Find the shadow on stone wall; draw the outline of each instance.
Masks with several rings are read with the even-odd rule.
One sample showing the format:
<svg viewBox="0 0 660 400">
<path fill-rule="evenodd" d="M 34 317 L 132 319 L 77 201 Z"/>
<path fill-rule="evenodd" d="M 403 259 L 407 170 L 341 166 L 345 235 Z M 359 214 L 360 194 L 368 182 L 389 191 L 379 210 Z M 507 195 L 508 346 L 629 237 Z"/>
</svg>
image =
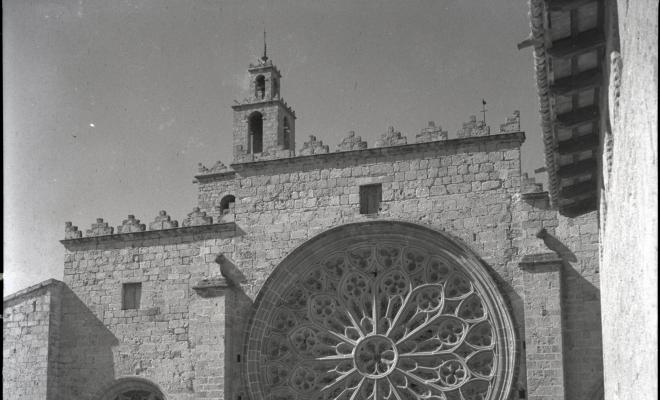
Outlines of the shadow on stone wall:
<svg viewBox="0 0 660 400">
<path fill-rule="evenodd" d="M 64 286 L 62 290 L 62 320 L 60 350 L 60 363 L 59 368 L 60 394 L 59 398 L 74 399 L 92 399 L 92 395 L 103 385 L 113 381 L 115 377 L 112 348 L 118 344 L 117 338 L 108 330 L 91 309 L 87 307 L 70 288 Z"/>
<path fill-rule="evenodd" d="M 564 260 L 562 285 L 563 319 L 564 330 L 563 335 L 566 390 L 566 398 L 587 398 L 588 393 L 594 391 L 594 382 L 600 381 L 601 386 L 603 381 L 602 364 L 603 366 L 602 349 L 601 310 L 600 301 L 600 290 L 590 282 L 574 267 L 575 263 L 570 263 Z M 585 371 L 585 360 L 588 366 Z"/>
</svg>

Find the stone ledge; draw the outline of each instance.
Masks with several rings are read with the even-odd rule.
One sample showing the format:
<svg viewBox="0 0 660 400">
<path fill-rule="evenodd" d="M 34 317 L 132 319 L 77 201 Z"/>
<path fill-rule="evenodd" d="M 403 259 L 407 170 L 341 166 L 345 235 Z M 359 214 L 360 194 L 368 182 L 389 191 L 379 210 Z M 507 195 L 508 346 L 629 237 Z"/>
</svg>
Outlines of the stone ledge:
<svg viewBox="0 0 660 400">
<path fill-rule="evenodd" d="M 400 145 L 334 152 L 268 160 L 234 163 L 229 165 L 236 171 L 251 168 L 261 168 L 273 165 L 282 164 L 295 164 L 305 162 L 316 159 L 326 162 L 341 159 L 352 156 L 360 158 L 398 155 L 421 151 L 447 149 L 455 148 L 466 145 L 485 143 L 499 143 L 507 141 L 516 141 L 522 144 L 525 139 L 525 132 L 518 132 L 495 134 L 487 136 L 471 137 Z M 206 180 L 212 176 L 209 175 L 195 177 Z"/>
<path fill-rule="evenodd" d="M 173 237 L 188 234 L 195 234 L 211 232 L 228 232 L 237 233 L 237 228 L 234 222 L 218 223 L 214 224 L 180 227 L 167 229 L 115 234 L 67 239 L 60 240 L 60 243 L 66 246 L 82 244 L 97 243 L 117 241 L 124 242 L 129 241 L 151 239 L 155 239 L 167 237 Z"/>
<path fill-rule="evenodd" d="M 550 268 L 555 267 L 558 269 L 562 266 L 563 260 L 559 256 L 559 255 L 553 252 L 552 253 L 548 252 L 549 253 L 540 253 L 527 255 L 523 256 L 519 264 L 520 268 L 527 271 L 532 272 L 536 271 L 541 272 L 541 270 Z"/>
<path fill-rule="evenodd" d="M 223 277 L 214 277 L 210 278 L 204 279 L 198 282 L 193 288 L 197 293 L 201 297 L 213 297 L 217 296 L 221 294 L 223 290 L 229 287 L 229 282 Z"/>
<path fill-rule="evenodd" d="M 43 288 L 52 285 L 63 285 L 64 283 L 58 280 L 50 278 L 52 279 L 45 280 L 39 283 L 18 291 L 3 298 L 3 304 L 4 302 L 3 308 L 9 305 L 5 303 L 8 302 Z"/>
</svg>

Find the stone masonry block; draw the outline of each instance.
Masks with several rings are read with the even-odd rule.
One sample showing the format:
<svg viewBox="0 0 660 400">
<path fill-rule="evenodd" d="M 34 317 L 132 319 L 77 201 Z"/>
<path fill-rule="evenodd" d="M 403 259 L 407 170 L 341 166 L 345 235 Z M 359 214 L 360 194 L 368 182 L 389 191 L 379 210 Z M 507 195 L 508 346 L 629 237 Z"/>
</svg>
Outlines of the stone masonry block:
<svg viewBox="0 0 660 400">
<path fill-rule="evenodd" d="M 336 151 L 345 151 L 367 149 L 367 142 L 362 140 L 360 136 L 356 136 L 354 131 L 349 131 L 348 136 L 343 139 L 341 143 L 339 143 L 337 147 L 338 147 Z"/>
<path fill-rule="evenodd" d="M 82 232 L 78 230 L 78 227 L 71 224 L 73 223 L 68 221 L 66 222 L 65 223 L 65 239 L 74 239 L 81 238 L 82 236 Z"/>
<path fill-rule="evenodd" d="M 91 224 L 91 229 L 86 230 L 86 235 L 92 237 L 90 236 L 95 236 L 112 235 L 114 231 L 113 227 L 108 226 L 108 223 L 104 222 L 102 218 L 97 218 L 95 223 Z"/>
<path fill-rule="evenodd" d="M 191 226 L 208 225 L 212 224 L 212 217 L 206 215 L 206 212 L 202 212 L 199 207 L 194 207 L 192 212 L 188 214 L 187 218 L 183 221 L 182 225 L 185 227 Z"/>
<path fill-rule="evenodd" d="M 381 137 L 375 142 L 375 147 L 386 147 L 390 146 L 403 145 L 407 144 L 407 138 L 401 134 L 401 132 L 394 130 L 394 127 L 390 126 L 387 132 L 381 135 Z"/>
<path fill-rule="evenodd" d="M 146 230 L 146 224 L 140 224 L 140 220 L 136 219 L 134 215 L 128 215 L 128 219 L 122 221 L 122 225 L 117 227 L 117 233 L 119 234 L 124 233 L 141 232 Z"/>
<path fill-rule="evenodd" d="M 160 210 L 158 216 L 156 216 L 154 221 L 149 224 L 149 230 L 157 230 L 177 228 L 178 226 L 178 221 L 172 220 L 165 210 Z"/>
</svg>

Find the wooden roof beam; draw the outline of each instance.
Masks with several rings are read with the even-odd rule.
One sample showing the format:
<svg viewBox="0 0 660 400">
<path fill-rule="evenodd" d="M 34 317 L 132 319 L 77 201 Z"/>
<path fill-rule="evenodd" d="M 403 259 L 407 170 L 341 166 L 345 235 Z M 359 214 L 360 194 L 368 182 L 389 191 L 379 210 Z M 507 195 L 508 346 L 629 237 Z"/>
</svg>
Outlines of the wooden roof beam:
<svg viewBox="0 0 660 400">
<path fill-rule="evenodd" d="M 552 43 L 552 48 L 547 49 L 547 53 L 554 58 L 568 58 L 591 51 L 597 48 L 605 45 L 605 37 L 600 27 L 586 31 L 580 32 L 579 34 L 563 39 L 558 40 Z"/>
<path fill-rule="evenodd" d="M 578 74 L 556 80 L 549 88 L 550 95 L 562 95 L 566 96 L 575 94 L 580 91 L 591 89 L 602 86 L 602 74 L 599 68 L 594 68 L 580 73 Z"/>
<path fill-rule="evenodd" d="M 597 189 L 597 184 L 595 178 L 590 179 L 590 180 L 577 183 L 572 185 L 566 186 L 560 189 L 559 196 L 563 198 L 570 198 L 587 194 L 593 192 Z"/>
<path fill-rule="evenodd" d="M 562 155 L 576 153 L 588 150 L 593 150 L 598 148 L 599 142 L 599 138 L 597 134 L 593 133 L 591 134 L 582 136 L 558 142 L 557 148 L 557 152 Z"/>
<path fill-rule="evenodd" d="M 590 3 L 595 2 L 600 2 L 600 0 L 546 0 L 547 7 L 551 11 L 569 11 Z"/>
<path fill-rule="evenodd" d="M 563 128 L 568 129 L 578 126 L 585 123 L 594 121 L 598 119 L 599 115 L 599 108 L 595 105 L 591 105 L 589 106 L 583 107 L 572 111 L 561 114 L 556 115 L 555 122 Z"/>
<path fill-rule="evenodd" d="M 559 167 L 557 171 L 557 175 L 561 178 L 567 178 L 582 175 L 588 174 L 589 173 L 594 174 L 597 167 L 597 161 L 593 158 L 586 159 Z"/>
</svg>

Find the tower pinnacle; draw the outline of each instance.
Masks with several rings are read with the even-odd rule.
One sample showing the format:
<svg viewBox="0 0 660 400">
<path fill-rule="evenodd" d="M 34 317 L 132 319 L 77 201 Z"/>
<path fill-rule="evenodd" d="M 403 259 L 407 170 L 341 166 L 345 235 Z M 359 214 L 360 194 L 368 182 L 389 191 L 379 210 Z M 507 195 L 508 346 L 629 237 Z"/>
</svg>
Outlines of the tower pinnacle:
<svg viewBox="0 0 660 400">
<path fill-rule="evenodd" d="M 266 35 L 266 31 L 264 28 L 264 52 L 262 57 L 261 58 L 262 61 L 265 62 L 268 60 L 267 53 Z"/>
</svg>

